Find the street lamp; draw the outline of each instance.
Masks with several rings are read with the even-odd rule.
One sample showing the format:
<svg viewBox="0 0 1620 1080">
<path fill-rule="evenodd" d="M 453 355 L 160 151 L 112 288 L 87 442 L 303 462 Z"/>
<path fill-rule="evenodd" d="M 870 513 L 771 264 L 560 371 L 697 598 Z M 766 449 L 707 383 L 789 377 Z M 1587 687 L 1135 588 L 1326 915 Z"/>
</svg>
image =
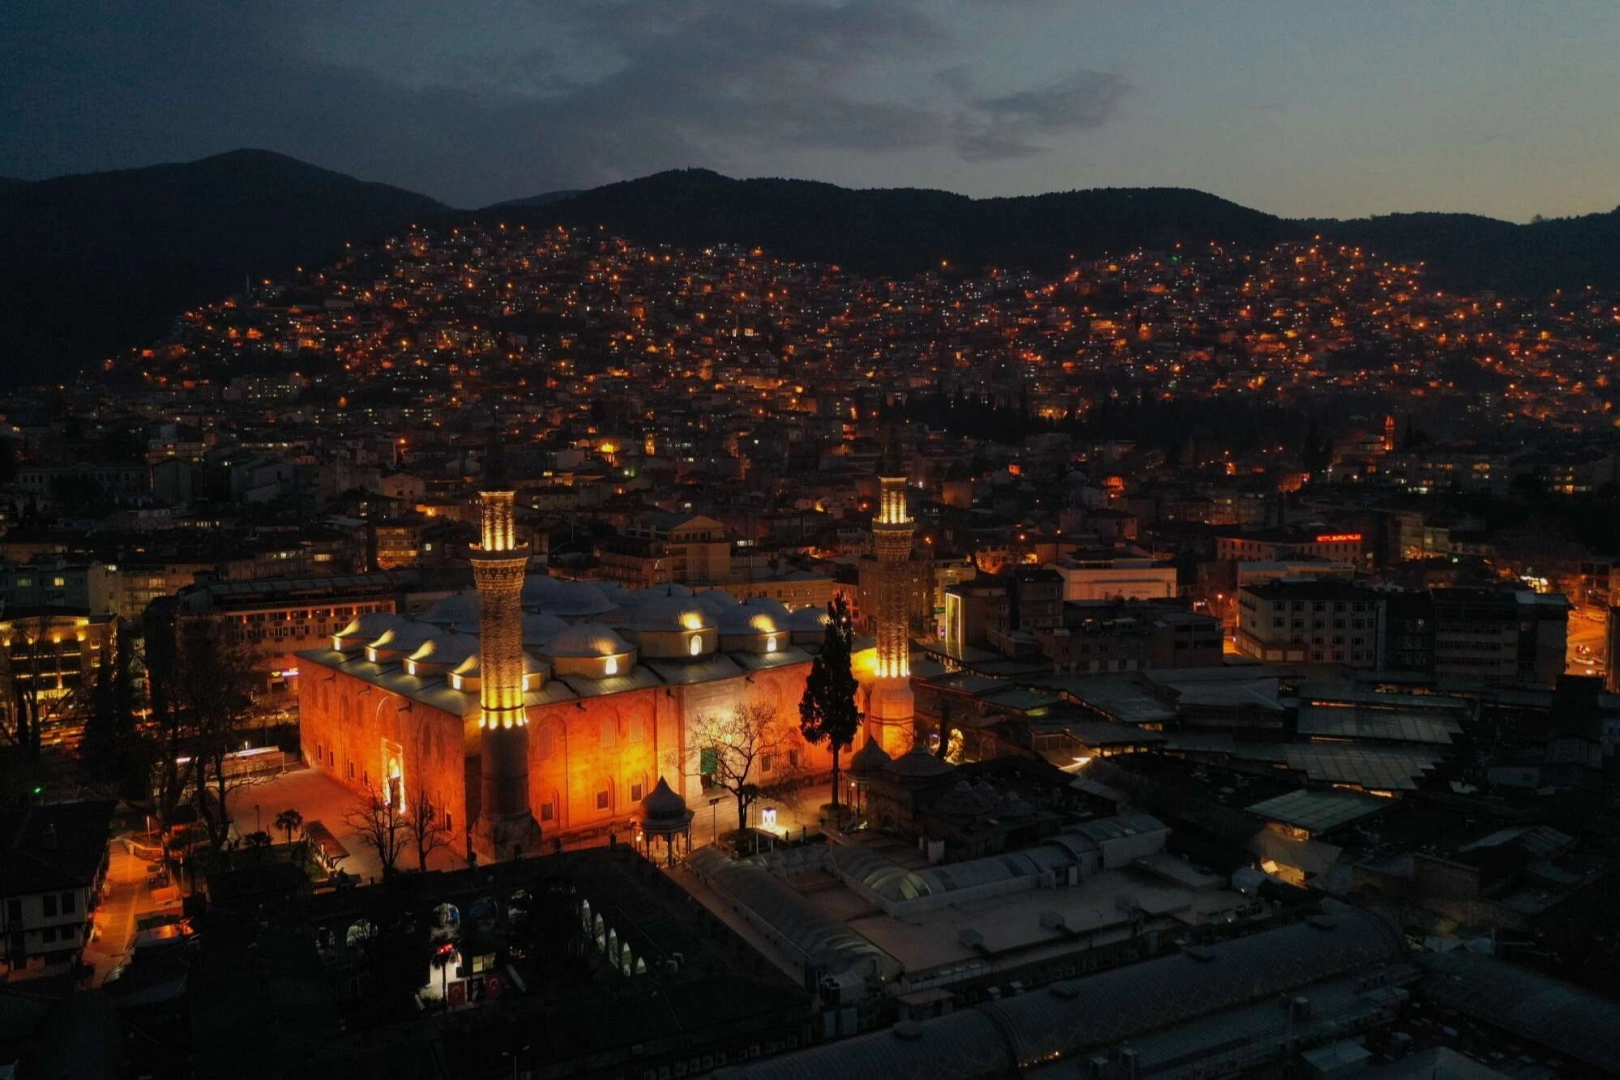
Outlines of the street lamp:
<svg viewBox="0 0 1620 1080">
<path fill-rule="evenodd" d="M 513 1073 L 512 1071 L 513 1080 L 518 1080 L 519 1074 L 519 1056 L 524 1053 L 527 1053 L 531 1048 L 528 1044 L 515 1051 L 501 1051 L 502 1058 L 510 1057 L 512 1060 Z"/>
</svg>

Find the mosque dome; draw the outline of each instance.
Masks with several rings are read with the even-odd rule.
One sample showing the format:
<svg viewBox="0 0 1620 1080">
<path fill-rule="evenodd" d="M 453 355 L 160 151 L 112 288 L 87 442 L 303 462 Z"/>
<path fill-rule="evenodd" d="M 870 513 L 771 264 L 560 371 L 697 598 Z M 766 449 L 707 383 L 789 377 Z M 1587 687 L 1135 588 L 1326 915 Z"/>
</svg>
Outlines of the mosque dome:
<svg viewBox="0 0 1620 1080">
<path fill-rule="evenodd" d="M 425 641 L 406 658 L 406 667 L 409 674 L 421 676 L 450 671 L 465 661 L 468 657 L 478 655 L 479 643 L 478 637 L 466 634 L 452 633 L 438 636 Z"/>
<path fill-rule="evenodd" d="M 384 612 L 372 612 L 358 616 L 333 637 L 334 647 L 341 649 L 357 649 L 375 640 L 388 630 L 408 624 L 410 620 L 397 614 Z"/>
<path fill-rule="evenodd" d="M 689 594 L 685 597 L 674 595 L 656 597 L 645 600 L 631 612 L 628 625 L 633 630 L 645 633 L 672 633 L 696 631 L 715 627 L 714 616 L 695 603 Z"/>
<path fill-rule="evenodd" d="M 739 603 L 735 596 L 726 590 L 717 588 L 704 590 L 695 594 L 694 599 L 698 604 L 714 614 L 718 614 L 727 608 L 735 606 Z"/>
<path fill-rule="evenodd" d="M 455 593 L 439 601 L 420 617 L 421 621 L 449 629 L 469 630 L 478 627 L 480 615 L 480 602 L 476 591 L 469 590 Z"/>
<path fill-rule="evenodd" d="M 522 592 L 521 603 L 525 610 L 542 612 L 558 616 L 568 621 L 607 615 L 617 610 L 617 603 L 608 597 L 598 583 L 564 580 L 541 574 L 526 577 Z"/>
<path fill-rule="evenodd" d="M 849 772 L 854 776 L 871 776 L 881 771 L 894 760 L 886 753 L 875 739 L 869 738 L 866 742 L 853 756 L 850 761 Z"/>
<path fill-rule="evenodd" d="M 409 655 L 431 639 L 441 636 L 443 631 L 429 623 L 407 621 L 385 630 L 366 646 L 367 658 L 375 662 Z"/>
<path fill-rule="evenodd" d="M 766 597 L 753 597 L 741 602 L 740 606 L 748 609 L 767 613 L 780 625 L 784 624 L 789 618 L 792 612 L 782 602 Z"/>
<path fill-rule="evenodd" d="M 542 613 L 526 613 L 522 619 L 522 644 L 527 647 L 542 647 L 553 638 L 567 629 L 569 624 L 554 615 Z"/>
<path fill-rule="evenodd" d="M 787 626 L 794 630 L 813 630 L 820 631 L 829 623 L 830 617 L 824 607 L 816 606 L 809 606 L 790 613 L 786 621 Z"/>
<path fill-rule="evenodd" d="M 890 774 L 909 779 L 926 779 L 945 775 L 954 772 L 954 766 L 936 756 L 919 743 L 908 752 L 894 759 L 885 769 Z"/>
<path fill-rule="evenodd" d="M 672 598 L 690 598 L 694 595 L 691 589 L 678 583 L 666 583 L 626 593 L 627 605 L 638 606 L 653 600 Z"/>
<path fill-rule="evenodd" d="M 717 618 L 722 633 L 729 636 L 771 634 L 780 632 L 779 620 L 771 612 L 755 607 L 750 604 L 740 604 L 723 610 Z"/>
<path fill-rule="evenodd" d="M 610 627 L 597 623 L 583 622 L 571 626 L 553 637 L 543 650 L 545 654 L 554 658 L 598 658 L 620 655 L 631 651 L 631 647 Z"/>
<path fill-rule="evenodd" d="M 603 594 L 608 600 L 616 605 L 623 606 L 629 603 L 634 593 L 621 583 L 613 581 L 600 581 L 594 583 L 595 588 Z"/>
</svg>

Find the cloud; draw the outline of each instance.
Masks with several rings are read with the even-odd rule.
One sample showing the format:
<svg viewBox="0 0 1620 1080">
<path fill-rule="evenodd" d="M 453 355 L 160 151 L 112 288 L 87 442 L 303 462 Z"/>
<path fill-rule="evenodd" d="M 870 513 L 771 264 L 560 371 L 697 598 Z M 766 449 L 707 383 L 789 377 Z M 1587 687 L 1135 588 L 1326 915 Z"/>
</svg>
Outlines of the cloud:
<svg viewBox="0 0 1620 1080">
<path fill-rule="evenodd" d="M 1098 128 L 1113 118 L 1130 89 L 1127 81 L 1117 74 L 1082 69 L 1049 83 L 1003 95 L 977 98 L 957 122 L 958 148 L 965 159 L 977 161 L 1028 156 L 1047 150 L 1046 139 Z"/>
<path fill-rule="evenodd" d="M 978 162 L 1041 153 L 1061 138 L 1108 121 L 1126 90 L 1120 77 L 1087 71 L 997 96 L 975 95 L 964 43 L 938 8 L 913 0 L 586 0 L 451 7 L 426 0 L 289 0 L 277 5 L 224 6 L 180 0 L 136 11 L 116 0 L 89 0 L 71 16 L 58 4 L 28 4 L 9 46 L 0 41 L 0 63 L 15 76 L 0 83 L 0 170 L 40 174 L 187 158 L 253 144 L 473 206 L 553 188 L 586 186 L 667 168 L 698 165 L 754 175 L 815 153 L 871 157 L 939 152 Z"/>
</svg>

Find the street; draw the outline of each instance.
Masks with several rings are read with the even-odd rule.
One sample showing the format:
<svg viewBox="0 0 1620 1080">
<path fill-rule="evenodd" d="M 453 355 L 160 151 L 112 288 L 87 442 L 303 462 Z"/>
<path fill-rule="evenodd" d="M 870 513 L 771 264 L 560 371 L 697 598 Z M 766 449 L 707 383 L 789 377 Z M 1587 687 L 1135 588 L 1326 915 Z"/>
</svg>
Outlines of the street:
<svg viewBox="0 0 1620 1080">
<path fill-rule="evenodd" d="M 1607 627 L 1607 613 L 1600 609 L 1578 606 L 1570 611 L 1567 635 L 1567 671 L 1572 674 L 1591 675 L 1603 675 L 1605 671 L 1605 646 Z"/>
<path fill-rule="evenodd" d="M 147 884 L 147 864 L 131 853 L 120 843 L 113 843 L 109 851 L 109 866 L 101 902 L 94 913 L 95 939 L 84 949 L 83 960 L 93 968 L 91 986 L 99 987 L 113 970 L 130 958 L 137 921 L 142 915 L 159 911 L 180 913 L 179 890 L 173 885 L 154 892 Z"/>
</svg>

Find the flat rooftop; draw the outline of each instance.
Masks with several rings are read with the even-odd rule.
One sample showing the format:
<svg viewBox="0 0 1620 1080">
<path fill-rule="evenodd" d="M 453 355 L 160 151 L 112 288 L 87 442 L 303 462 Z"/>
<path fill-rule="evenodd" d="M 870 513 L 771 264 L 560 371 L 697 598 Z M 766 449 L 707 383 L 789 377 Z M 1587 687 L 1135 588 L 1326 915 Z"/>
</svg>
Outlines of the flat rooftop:
<svg viewBox="0 0 1620 1080">
<path fill-rule="evenodd" d="M 970 900 L 895 918 L 879 910 L 839 882 L 806 890 L 800 880 L 800 895 L 821 915 L 841 922 L 898 961 L 907 977 L 914 981 L 953 967 L 964 968 L 963 977 L 1021 967 L 1029 963 L 1075 952 L 1084 938 L 1093 947 L 1130 936 L 1134 910 L 1189 926 L 1222 919 L 1250 905 L 1251 900 L 1228 888 L 1194 890 L 1142 869 L 1104 870 L 1074 886 L 1043 888 Z M 965 944 L 970 932 L 977 935 L 978 944 Z"/>
</svg>

